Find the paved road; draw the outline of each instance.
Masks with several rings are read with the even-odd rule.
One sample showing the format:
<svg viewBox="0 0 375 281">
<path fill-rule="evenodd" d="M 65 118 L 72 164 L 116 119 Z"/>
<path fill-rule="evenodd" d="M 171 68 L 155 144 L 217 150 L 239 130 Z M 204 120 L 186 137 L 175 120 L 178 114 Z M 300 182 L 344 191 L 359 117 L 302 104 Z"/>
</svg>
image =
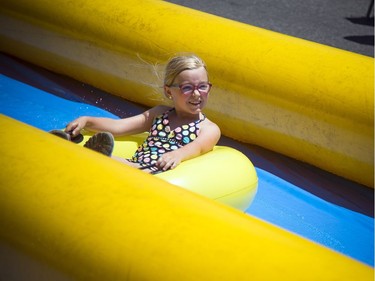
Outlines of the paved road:
<svg viewBox="0 0 375 281">
<path fill-rule="evenodd" d="M 286 34 L 346 50 L 357 53 L 373 57 L 374 55 L 374 18 L 373 9 L 371 9 L 370 17 L 366 17 L 372 0 L 167 0 L 169 2 L 181 5 L 216 15 Z"/>
</svg>

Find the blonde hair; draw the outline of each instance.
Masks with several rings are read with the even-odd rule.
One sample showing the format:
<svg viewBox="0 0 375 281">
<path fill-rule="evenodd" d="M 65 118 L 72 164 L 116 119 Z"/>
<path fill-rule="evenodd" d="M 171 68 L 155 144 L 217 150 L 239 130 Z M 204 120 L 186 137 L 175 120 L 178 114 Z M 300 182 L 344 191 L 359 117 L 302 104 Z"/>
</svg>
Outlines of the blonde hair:
<svg viewBox="0 0 375 281">
<path fill-rule="evenodd" d="M 169 60 L 165 69 L 164 78 L 164 85 L 167 86 L 171 86 L 173 83 L 175 79 L 182 71 L 187 70 L 192 70 L 197 69 L 201 67 L 204 67 L 208 76 L 208 73 L 206 65 L 204 61 L 196 55 L 194 54 L 187 54 L 185 55 L 180 55 L 176 56 Z"/>
</svg>

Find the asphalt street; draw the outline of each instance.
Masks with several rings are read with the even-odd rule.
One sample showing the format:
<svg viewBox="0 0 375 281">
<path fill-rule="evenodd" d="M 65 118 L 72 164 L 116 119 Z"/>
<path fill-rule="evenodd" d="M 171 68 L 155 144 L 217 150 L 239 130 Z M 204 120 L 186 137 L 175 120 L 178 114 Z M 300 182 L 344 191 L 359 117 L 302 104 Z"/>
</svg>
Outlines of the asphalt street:
<svg viewBox="0 0 375 281">
<path fill-rule="evenodd" d="M 374 16 L 373 7 L 371 7 L 372 0 L 262 0 L 168 0 L 167 2 L 173 3 L 223 17 L 281 33 L 312 41 L 368 56 L 374 57 Z"/>
</svg>

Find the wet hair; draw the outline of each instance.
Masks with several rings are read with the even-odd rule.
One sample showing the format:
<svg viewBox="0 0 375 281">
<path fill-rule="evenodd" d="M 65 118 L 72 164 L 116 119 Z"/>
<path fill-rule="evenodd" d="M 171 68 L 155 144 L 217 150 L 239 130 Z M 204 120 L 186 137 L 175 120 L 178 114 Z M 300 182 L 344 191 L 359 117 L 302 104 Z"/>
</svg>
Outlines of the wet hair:
<svg viewBox="0 0 375 281">
<path fill-rule="evenodd" d="M 188 54 L 186 55 L 182 55 L 176 56 L 169 60 L 169 61 L 165 69 L 164 84 L 164 85 L 169 86 L 171 86 L 176 78 L 182 71 L 198 69 L 198 68 L 203 67 L 207 70 L 206 71 L 208 76 L 207 68 L 205 63 L 202 59 L 197 56 L 193 54 Z"/>
</svg>

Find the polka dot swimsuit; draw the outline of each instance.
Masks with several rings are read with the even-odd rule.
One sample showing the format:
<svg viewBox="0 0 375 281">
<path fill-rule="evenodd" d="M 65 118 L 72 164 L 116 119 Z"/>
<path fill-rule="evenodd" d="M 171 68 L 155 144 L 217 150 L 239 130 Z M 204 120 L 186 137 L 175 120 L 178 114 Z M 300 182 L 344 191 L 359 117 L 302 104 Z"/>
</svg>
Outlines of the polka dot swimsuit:
<svg viewBox="0 0 375 281">
<path fill-rule="evenodd" d="M 172 109 L 156 117 L 155 117 L 147 138 L 142 145 L 140 145 L 130 161 L 133 162 L 138 163 L 145 168 L 147 167 L 154 171 L 158 171 L 154 165 L 160 156 L 167 152 L 175 150 L 195 140 L 199 133 L 200 128 L 199 123 L 205 119 L 204 114 L 202 119 L 181 126 L 171 130 L 169 123 L 168 114 L 175 109 Z"/>
</svg>

